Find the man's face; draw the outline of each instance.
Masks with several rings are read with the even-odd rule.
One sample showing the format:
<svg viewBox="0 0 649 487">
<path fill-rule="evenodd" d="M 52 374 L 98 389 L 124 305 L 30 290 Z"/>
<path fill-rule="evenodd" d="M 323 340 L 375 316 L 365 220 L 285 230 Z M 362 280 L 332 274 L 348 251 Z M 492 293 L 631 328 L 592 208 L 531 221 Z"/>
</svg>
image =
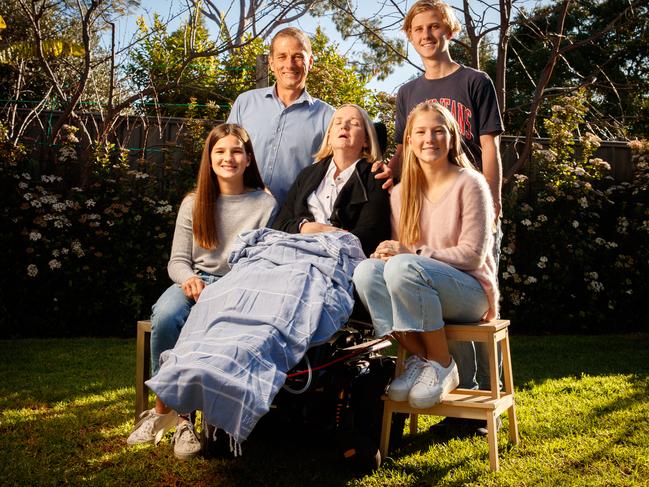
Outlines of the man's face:
<svg viewBox="0 0 649 487">
<path fill-rule="evenodd" d="M 452 34 L 438 13 L 433 10 L 428 10 L 420 13 L 414 16 L 409 33 L 409 39 L 413 46 L 421 57 L 425 59 L 435 59 L 448 50 L 449 45 Z"/>
<path fill-rule="evenodd" d="M 293 37 L 283 36 L 276 39 L 273 45 L 273 52 L 269 58 L 269 62 L 271 69 L 276 77 L 278 90 L 300 90 L 305 88 L 306 80 L 308 74 L 313 64 L 313 57 L 309 55 L 304 47 L 299 40 Z"/>
</svg>

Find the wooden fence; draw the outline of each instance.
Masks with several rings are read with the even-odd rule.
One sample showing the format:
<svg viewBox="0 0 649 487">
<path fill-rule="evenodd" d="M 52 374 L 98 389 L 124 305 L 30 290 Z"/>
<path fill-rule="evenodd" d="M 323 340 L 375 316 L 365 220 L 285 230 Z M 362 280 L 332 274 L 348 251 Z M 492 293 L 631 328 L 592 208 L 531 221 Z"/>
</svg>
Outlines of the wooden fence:
<svg viewBox="0 0 649 487">
<path fill-rule="evenodd" d="M 157 163 L 166 160 L 178 161 L 183 158 L 182 138 L 190 119 L 174 117 L 132 116 L 121 116 L 115 127 L 115 139 L 120 141 L 121 146 L 129 150 L 129 160 L 134 162 L 141 158 Z M 626 141 L 604 141 L 594 155 L 610 163 L 613 178 L 619 182 L 629 181 L 632 176 L 631 152 Z M 24 137 L 26 145 L 36 148 L 46 142 L 47 127 L 53 124 L 60 112 L 50 111 L 40 113 L 40 123 L 32 123 Z M 513 165 L 524 142 L 522 137 L 503 135 L 501 139 L 501 150 L 505 172 Z M 99 114 L 86 112 L 84 116 L 90 121 L 93 117 L 99 122 Z M 534 141 L 546 146 L 549 140 L 540 138 Z M 214 125 L 223 121 L 213 120 Z M 577 152 L 579 147 L 577 142 Z"/>
</svg>

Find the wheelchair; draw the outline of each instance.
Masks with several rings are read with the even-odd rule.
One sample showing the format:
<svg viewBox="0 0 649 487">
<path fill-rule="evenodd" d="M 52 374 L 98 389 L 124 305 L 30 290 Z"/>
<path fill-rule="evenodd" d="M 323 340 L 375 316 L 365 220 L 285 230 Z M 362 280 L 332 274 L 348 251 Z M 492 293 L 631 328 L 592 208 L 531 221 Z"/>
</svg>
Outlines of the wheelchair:
<svg viewBox="0 0 649 487">
<path fill-rule="evenodd" d="M 325 343 L 310 348 L 300 363 L 289 372 L 284 386 L 277 394 L 269 411 L 260 421 L 258 428 L 270 423 L 283 428 L 306 428 L 318 438 L 332 442 L 340 459 L 355 469 L 364 471 L 378 468 L 382 461 L 379 449 L 383 412 L 383 394 L 395 371 L 396 358 L 379 353 L 391 345 L 388 339 L 375 339 L 369 317 L 360 303 L 355 309 L 351 319 Z M 231 456 L 227 442 L 227 436 L 210 425 L 205 425 L 200 434 L 204 457 L 209 458 Z M 390 441 L 391 448 L 397 447 L 401 440 L 407 414 L 393 414 Z"/>
</svg>

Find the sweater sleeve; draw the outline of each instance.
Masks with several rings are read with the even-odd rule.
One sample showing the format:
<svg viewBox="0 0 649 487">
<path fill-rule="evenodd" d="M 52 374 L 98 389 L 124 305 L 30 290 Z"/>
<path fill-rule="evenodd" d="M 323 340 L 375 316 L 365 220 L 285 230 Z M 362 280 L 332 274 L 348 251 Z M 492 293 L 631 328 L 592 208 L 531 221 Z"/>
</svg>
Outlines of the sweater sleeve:
<svg viewBox="0 0 649 487">
<path fill-rule="evenodd" d="M 181 284 L 191 277 L 195 275 L 192 258 L 193 242 L 193 236 L 192 213 L 194 199 L 193 196 L 188 196 L 182 202 L 177 216 L 170 259 L 167 267 L 170 278 L 177 284 Z"/>
<path fill-rule="evenodd" d="M 457 206 L 459 210 L 460 230 L 456 245 L 441 249 L 433 249 L 425 245 L 417 249 L 417 254 L 431 257 L 464 271 L 474 270 L 482 266 L 489 250 L 488 245 L 490 237 L 490 222 L 494 222 L 493 211 L 493 205 L 488 187 L 482 176 L 467 178 L 467 182 L 461 186 L 459 190 Z"/>
</svg>

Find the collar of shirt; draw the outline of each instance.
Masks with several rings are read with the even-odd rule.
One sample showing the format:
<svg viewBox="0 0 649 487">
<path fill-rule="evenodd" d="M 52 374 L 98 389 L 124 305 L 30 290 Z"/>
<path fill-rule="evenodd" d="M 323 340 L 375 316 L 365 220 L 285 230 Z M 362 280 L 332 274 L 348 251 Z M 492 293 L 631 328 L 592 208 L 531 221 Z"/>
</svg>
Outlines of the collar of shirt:
<svg viewBox="0 0 649 487">
<path fill-rule="evenodd" d="M 347 182 L 354 172 L 359 159 L 343 171 L 339 173 L 337 177 L 334 177 L 337 168 L 332 157 L 324 177 L 314 192 L 308 197 L 307 202 L 308 207 L 316 222 L 321 223 L 330 224 L 330 218 L 334 208 L 334 204 L 341 190 Z"/>
<path fill-rule="evenodd" d="M 311 106 L 314 102 L 314 100 L 305 88 L 300 96 L 295 101 L 291 106 L 296 104 L 305 103 Z M 273 86 L 266 88 L 266 92 L 264 93 L 264 97 L 268 98 L 272 98 L 281 103 L 278 96 L 276 92 L 276 85 L 274 84 Z"/>
</svg>

